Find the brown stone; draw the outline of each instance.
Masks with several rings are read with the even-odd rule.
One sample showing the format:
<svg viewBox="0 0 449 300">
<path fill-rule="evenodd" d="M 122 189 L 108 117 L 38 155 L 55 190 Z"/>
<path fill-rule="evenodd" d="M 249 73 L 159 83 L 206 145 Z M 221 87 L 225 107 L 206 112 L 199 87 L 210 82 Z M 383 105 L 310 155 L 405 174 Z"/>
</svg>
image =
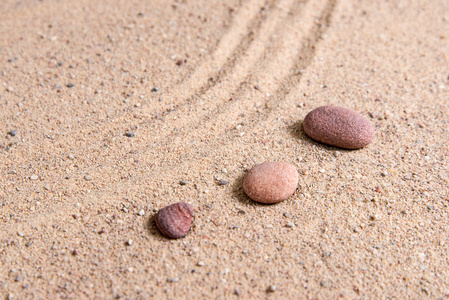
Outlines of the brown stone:
<svg viewBox="0 0 449 300">
<path fill-rule="evenodd" d="M 157 226 L 163 235 L 167 237 L 175 239 L 185 237 L 189 230 L 190 230 L 193 213 L 193 210 L 190 204 L 184 202 L 180 202 L 168 206 L 161 209 L 157 214 L 155 220 Z"/>
<path fill-rule="evenodd" d="M 335 106 L 322 106 L 311 111 L 305 118 L 303 122 L 303 127 L 306 134 L 312 139 L 321 143 L 346 149 L 358 149 L 364 147 L 370 143 L 374 136 L 374 128 L 371 122 L 355 111 L 346 108 Z"/>
</svg>

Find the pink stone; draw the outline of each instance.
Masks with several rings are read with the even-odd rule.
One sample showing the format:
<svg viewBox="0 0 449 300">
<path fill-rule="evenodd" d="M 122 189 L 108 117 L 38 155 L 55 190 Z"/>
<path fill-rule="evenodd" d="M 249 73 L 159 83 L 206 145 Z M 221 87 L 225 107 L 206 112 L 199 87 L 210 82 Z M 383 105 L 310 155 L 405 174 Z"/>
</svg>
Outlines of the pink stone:
<svg viewBox="0 0 449 300">
<path fill-rule="evenodd" d="M 255 201 L 266 204 L 277 203 L 287 199 L 294 193 L 298 185 L 299 176 L 295 167 L 289 163 L 283 162 L 264 162 L 253 167 L 246 175 L 243 181 L 243 188 L 248 197 Z"/>
</svg>

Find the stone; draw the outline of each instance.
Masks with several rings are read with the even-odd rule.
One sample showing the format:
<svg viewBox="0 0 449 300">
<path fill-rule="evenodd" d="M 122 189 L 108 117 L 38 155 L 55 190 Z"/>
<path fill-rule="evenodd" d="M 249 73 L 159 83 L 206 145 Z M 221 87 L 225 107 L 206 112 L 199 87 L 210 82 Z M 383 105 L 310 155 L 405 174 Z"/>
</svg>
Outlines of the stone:
<svg viewBox="0 0 449 300">
<path fill-rule="evenodd" d="M 374 128 L 370 121 L 369 121 L 360 114 L 352 110 L 342 107 L 328 105 L 330 106 L 321 106 L 311 111 L 305 118 L 303 122 L 303 127 L 306 134 L 312 139 L 318 142 L 332 146 L 347 149 L 359 149 L 365 147 L 373 140 L 374 134 Z"/>
<path fill-rule="evenodd" d="M 188 231 L 190 230 L 193 213 L 193 209 L 191 205 L 187 203 L 183 202 L 179 202 L 168 206 L 161 209 L 157 214 L 155 218 L 155 221 L 158 228 L 164 236 L 175 239 L 181 238 L 187 235 Z"/>
<path fill-rule="evenodd" d="M 294 193 L 298 185 L 299 177 L 297 170 L 293 165 L 285 162 L 264 162 L 253 167 L 245 176 L 243 182 L 243 188 L 248 197 L 257 202 L 268 204 L 277 203 L 287 199 Z"/>
</svg>

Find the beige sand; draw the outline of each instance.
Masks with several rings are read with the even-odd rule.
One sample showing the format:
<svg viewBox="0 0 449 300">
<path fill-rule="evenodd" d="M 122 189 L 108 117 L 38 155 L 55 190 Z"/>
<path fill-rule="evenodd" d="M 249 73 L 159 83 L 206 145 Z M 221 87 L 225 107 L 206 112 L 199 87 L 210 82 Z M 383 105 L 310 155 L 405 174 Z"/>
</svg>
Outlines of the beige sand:
<svg viewBox="0 0 449 300">
<path fill-rule="evenodd" d="M 21 299 L 95 298 L 154 299 L 247 299 L 424 298 L 449 298 L 449 193 L 448 135 L 449 69 L 449 4 L 447 0 L 372 1 L 328 0 L 132 1 L 2 0 L 0 10 L 0 298 Z M 347 151 L 314 143 L 303 133 L 300 123 L 312 108 L 331 103 L 353 109 L 370 119 L 377 129 L 373 143 L 359 151 Z M 293 197 L 276 205 L 263 205 L 252 202 L 242 192 L 242 178 L 247 168 L 266 159 L 293 163 L 300 173 L 300 186 Z M 169 240 L 161 236 L 153 224 L 156 210 L 179 201 L 187 201 L 196 208 L 192 231 L 182 240 Z M 229 180 L 229 185 L 217 185 L 218 179 Z M 136 136 L 124 136 L 128 130 Z"/>
</svg>

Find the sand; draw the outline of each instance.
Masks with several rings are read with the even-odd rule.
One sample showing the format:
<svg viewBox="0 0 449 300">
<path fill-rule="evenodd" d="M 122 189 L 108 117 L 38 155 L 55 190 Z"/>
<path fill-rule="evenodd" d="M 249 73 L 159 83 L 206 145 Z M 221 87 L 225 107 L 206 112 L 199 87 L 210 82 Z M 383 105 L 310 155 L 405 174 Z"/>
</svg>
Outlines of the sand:
<svg viewBox="0 0 449 300">
<path fill-rule="evenodd" d="M 295 0 L 191 1 L 70 1 L 66 0 L 22 1 L 5 0 L 0 3 L 0 293 L 1 299 L 234 299 L 298 299 L 449 298 L 449 187 L 448 140 L 449 62 L 449 2 L 445 0 L 400 1 Z M 300 124 L 310 110 L 330 103 L 358 111 L 375 125 L 375 140 L 362 150 L 350 151 L 322 145 L 307 138 Z M 242 191 L 242 179 L 247 169 L 264 161 L 285 161 L 294 164 L 300 173 L 299 188 L 290 199 L 274 205 L 253 203 Z M 160 234 L 154 224 L 154 215 L 161 207 L 184 200 L 196 208 L 192 229 L 184 239 L 170 240 Z M 219 179 L 229 181 L 228 185 L 217 184 Z"/>
</svg>

